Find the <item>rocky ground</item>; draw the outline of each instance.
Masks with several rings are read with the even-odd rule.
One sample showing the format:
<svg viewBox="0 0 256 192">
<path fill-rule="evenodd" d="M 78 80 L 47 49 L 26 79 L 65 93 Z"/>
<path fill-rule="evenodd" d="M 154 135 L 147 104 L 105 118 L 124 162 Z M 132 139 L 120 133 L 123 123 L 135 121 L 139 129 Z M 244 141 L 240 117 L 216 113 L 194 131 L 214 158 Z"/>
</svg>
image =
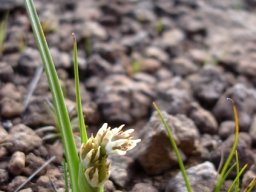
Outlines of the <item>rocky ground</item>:
<svg viewBox="0 0 256 192">
<path fill-rule="evenodd" d="M 73 0 L 45 1 L 34 0 L 61 80 L 69 110 L 75 126 L 74 99 L 75 99 L 72 58 L 72 31 L 76 34 L 79 47 L 79 59 L 83 107 L 90 133 L 95 131 L 106 121 L 113 127 L 125 123 L 127 127 L 135 129 L 137 138 L 141 138 L 142 142 L 126 156 L 112 158 L 111 176 L 106 185 L 106 191 L 154 192 L 158 191 L 175 192 L 184 192 L 184 182 L 179 171 L 176 157 L 171 149 L 165 130 L 152 106 L 153 100 L 159 105 L 172 129 L 174 136 L 182 154 L 194 191 L 199 192 L 212 191 L 218 175 L 217 171 L 222 157 L 227 157 L 234 139 L 234 123 L 231 105 L 225 98 L 231 97 L 238 106 L 241 133 L 238 150 L 241 167 L 247 163 L 249 167 L 242 178 L 242 188 L 256 176 L 255 162 L 256 158 L 256 27 L 255 0 L 200 0 L 196 1 L 186 0 L 98 0 Z M 64 186 L 62 160 L 63 150 L 55 128 L 54 117 L 51 112 L 51 98 L 46 78 L 42 71 L 41 59 L 36 47 L 28 18 L 22 0 L 0 0 L 0 16 L 4 19 L 7 12 L 9 14 L 5 40 L 1 46 L 0 70 L 0 191 L 13 192 L 33 174 L 40 166 L 47 165 L 22 188 L 22 192 L 42 192 L 58 190 L 62 192 Z M 223 188 L 225 192 L 236 174 L 232 172 Z M 53 157 L 55 157 L 48 165 L 47 161 Z"/>
</svg>

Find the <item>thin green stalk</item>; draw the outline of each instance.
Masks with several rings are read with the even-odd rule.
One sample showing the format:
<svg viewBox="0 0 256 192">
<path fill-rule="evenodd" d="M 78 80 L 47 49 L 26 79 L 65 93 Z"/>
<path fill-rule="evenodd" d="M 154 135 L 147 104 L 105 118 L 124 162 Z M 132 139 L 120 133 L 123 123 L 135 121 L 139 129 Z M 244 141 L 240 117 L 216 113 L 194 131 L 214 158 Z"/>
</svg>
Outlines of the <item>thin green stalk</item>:
<svg viewBox="0 0 256 192">
<path fill-rule="evenodd" d="M 236 183 L 239 181 L 240 177 L 244 172 L 246 169 L 248 165 L 247 164 L 243 166 L 243 167 L 236 176 L 236 177 L 229 188 L 227 192 L 231 192 L 231 191 Z"/>
<path fill-rule="evenodd" d="M 6 14 L 5 18 L 4 19 L 0 24 L 0 53 L 2 53 L 4 45 L 4 43 L 6 36 L 7 26 L 9 14 Z"/>
<path fill-rule="evenodd" d="M 169 126 L 165 120 L 162 114 L 162 113 L 156 104 L 157 103 L 153 103 L 153 105 L 156 111 L 157 111 L 160 118 L 165 128 L 169 138 L 170 142 L 175 153 L 178 161 L 181 172 L 185 182 L 185 184 L 187 188 L 188 192 L 192 192 L 192 188 L 189 181 L 186 171 L 184 166 L 183 161 L 178 148 L 175 141 L 173 137 Z"/>
<path fill-rule="evenodd" d="M 244 191 L 245 192 L 251 192 L 256 185 L 256 177 L 254 177 Z"/>
<path fill-rule="evenodd" d="M 72 35 L 74 39 L 73 51 L 74 67 L 75 84 L 76 94 L 76 99 L 77 111 L 79 123 L 80 133 L 81 137 L 81 141 L 82 143 L 86 143 L 88 139 L 86 129 L 83 115 L 81 97 L 79 83 L 79 74 L 77 58 L 77 44 L 75 34 L 73 33 Z M 90 192 L 103 192 L 104 190 L 103 186 L 101 187 L 96 188 L 92 188 L 88 182 L 87 181 L 83 173 L 84 173 L 84 169 L 80 162 L 79 167 L 78 186 L 80 190 L 81 191 Z"/>
<path fill-rule="evenodd" d="M 237 165 L 236 166 L 236 175 L 238 175 L 240 171 L 239 168 L 240 170 L 239 166 L 240 167 L 239 163 L 239 159 L 237 150 L 236 149 L 235 156 Z M 239 178 L 236 183 L 236 185 L 235 192 L 239 192 L 240 187 L 240 183 Z"/>
<path fill-rule="evenodd" d="M 223 177 L 223 180 L 227 180 L 226 179 L 234 168 L 236 167 L 236 163 L 233 164 L 233 165 L 229 167 L 227 171 L 225 173 Z"/>
<path fill-rule="evenodd" d="M 78 69 L 77 52 L 77 43 L 76 38 L 74 32 L 72 35 L 74 39 L 73 51 L 74 67 L 75 85 L 76 92 L 76 96 L 77 112 L 79 120 L 80 134 L 81 139 L 82 143 L 86 143 L 88 139 L 86 131 L 86 129 L 83 115 L 82 106 L 81 97 L 79 83 L 79 73 Z"/>
<path fill-rule="evenodd" d="M 214 192 L 219 192 L 222 185 L 224 181 L 224 176 L 229 166 L 237 147 L 239 139 L 239 121 L 237 109 L 232 99 L 227 99 L 232 102 L 232 107 L 234 115 L 236 131 L 235 132 L 235 136 L 234 143 L 231 150 L 229 155 L 223 167 L 217 182 L 217 184 L 215 188 Z"/>
<path fill-rule="evenodd" d="M 47 74 L 48 82 L 51 90 L 55 111 L 57 115 L 58 119 L 58 123 L 60 127 L 60 131 L 64 148 L 66 158 L 69 170 L 71 186 L 73 192 L 80 192 L 77 184 L 78 180 L 79 161 L 72 131 L 68 114 L 67 109 L 64 102 L 64 98 L 52 58 L 50 54 L 48 46 L 38 17 L 32 0 L 25 0 L 25 4 L 31 23 L 37 45 L 40 52 L 46 74 Z"/>
<path fill-rule="evenodd" d="M 68 169 L 66 165 L 66 161 L 65 159 L 63 163 L 64 175 L 65 188 L 65 192 L 68 192 L 69 191 L 69 187 L 68 174 Z"/>
</svg>

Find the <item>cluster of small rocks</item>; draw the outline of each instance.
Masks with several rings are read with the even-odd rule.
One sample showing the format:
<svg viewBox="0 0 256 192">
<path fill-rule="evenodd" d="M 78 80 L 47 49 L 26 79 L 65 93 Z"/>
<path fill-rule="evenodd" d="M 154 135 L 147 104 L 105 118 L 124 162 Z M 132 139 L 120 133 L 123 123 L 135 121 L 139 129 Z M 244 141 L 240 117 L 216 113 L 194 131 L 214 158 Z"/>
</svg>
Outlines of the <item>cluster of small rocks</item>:
<svg viewBox="0 0 256 192">
<path fill-rule="evenodd" d="M 104 121 L 113 126 L 124 124 L 134 128 L 136 136 L 143 141 L 126 156 L 112 158 L 111 175 L 105 186 L 107 192 L 129 191 L 134 192 L 154 192 L 158 191 L 175 192 L 186 192 L 184 180 L 179 172 L 177 158 L 172 148 L 164 127 L 152 106 L 154 100 L 163 112 L 166 121 L 170 127 L 185 164 L 193 190 L 197 192 L 212 191 L 218 178 L 218 169 L 221 159 L 227 157 L 233 144 L 235 127 L 231 105 L 225 98 L 232 98 L 238 109 L 240 125 L 240 138 L 237 149 L 239 156 L 240 168 L 248 163 L 248 168 L 242 177 L 242 189 L 256 176 L 256 87 L 256 68 L 254 63 L 256 58 L 255 2 L 248 0 L 200 0 L 196 1 L 182 0 L 169 1 L 165 0 L 130 0 L 124 1 L 62 0 L 57 2 L 34 0 L 62 85 L 71 119 L 75 121 L 75 96 L 72 57 L 73 41 L 71 33 L 76 33 L 78 44 L 78 51 L 83 109 L 90 132 L 95 132 Z M 39 53 L 36 48 L 29 21 L 22 1 L 18 0 L 1 0 L 0 12 L 3 20 L 5 14 L 9 12 L 5 41 L 1 49 L 0 68 L 0 191 L 13 192 L 22 184 L 40 167 L 46 164 L 47 160 L 54 156 L 55 159 L 27 183 L 21 191 L 25 192 L 36 191 L 41 192 L 52 191 L 53 186 L 60 191 L 64 190 L 64 184 L 62 164 L 63 156 L 63 149 L 55 131 L 48 128 L 56 125 L 51 109 L 51 97 L 45 74 L 40 73 L 42 64 Z M 227 190 L 235 176 L 235 172 L 231 172 L 222 190 Z"/>
</svg>

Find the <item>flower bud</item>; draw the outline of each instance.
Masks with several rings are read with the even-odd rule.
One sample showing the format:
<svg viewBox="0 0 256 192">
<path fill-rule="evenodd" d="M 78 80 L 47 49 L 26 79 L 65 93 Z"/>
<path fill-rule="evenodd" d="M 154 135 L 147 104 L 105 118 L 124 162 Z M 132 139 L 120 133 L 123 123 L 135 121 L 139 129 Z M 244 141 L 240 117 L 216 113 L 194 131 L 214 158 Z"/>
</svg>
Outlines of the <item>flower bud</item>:
<svg viewBox="0 0 256 192">
<path fill-rule="evenodd" d="M 123 125 L 120 126 L 111 130 L 107 123 L 104 123 L 102 127 L 99 130 L 95 137 L 91 136 L 88 140 L 86 144 L 82 144 L 80 151 L 80 160 L 84 167 L 84 173 L 86 178 L 92 187 L 98 187 L 104 184 L 104 183 L 108 178 L 110 174 L 110 165 L 107 159 L 109 154 L 114 154 L 125 155 L 127 151 L 132 149 L 142 140 L 138 139 L 134 140 L 132 133 L 134 132 L 133 128 L 122 132 Z"/>
</svg>

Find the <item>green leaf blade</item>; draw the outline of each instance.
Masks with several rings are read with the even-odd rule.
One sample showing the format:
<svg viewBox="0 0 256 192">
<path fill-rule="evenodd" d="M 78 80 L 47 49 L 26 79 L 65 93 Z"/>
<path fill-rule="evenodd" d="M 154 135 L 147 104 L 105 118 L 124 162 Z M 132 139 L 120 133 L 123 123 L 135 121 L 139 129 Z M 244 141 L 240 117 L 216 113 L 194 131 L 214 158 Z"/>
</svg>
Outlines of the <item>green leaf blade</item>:
<svg viewBox="0 0 256 192">
<path fill-rule="evenodd" d="M 72 35 L 74 39 L 73 51 L 74 67 L 75 85 L 76 94 L 76 98 L 77 112 L 79 120 L 80 134 L 81 139 L 82 143 L 86 143 L 88 139 L 86 131 L 86 129 L 83 114 L 81 98 L 81 96 L 79 84 L 79 72 L 78 68 L 77 53 L 77 43 L 76 38 L 74 32 Z"/>
<path fill-rule="evenodd" d="M 77 187 L 78 177 L 79 165 L 79 161 L 72 131 L 68 114 L 67 109 L 64 102 L 64 97 L 60 85 L 55 67 L 51 56 L 49 50 L 43 31 L 32 0 L 25 0 L 25 4 L 31 23 L 34 35 L 44 66 L 45 71 L 47 76 L 52 95 L 54 105 L 57 116 L 61 134 L 68 166 L 70 175 L 71 183 L 72 190 L 75 192 L 79 192 L 78 185 Z"/>
</svg>

